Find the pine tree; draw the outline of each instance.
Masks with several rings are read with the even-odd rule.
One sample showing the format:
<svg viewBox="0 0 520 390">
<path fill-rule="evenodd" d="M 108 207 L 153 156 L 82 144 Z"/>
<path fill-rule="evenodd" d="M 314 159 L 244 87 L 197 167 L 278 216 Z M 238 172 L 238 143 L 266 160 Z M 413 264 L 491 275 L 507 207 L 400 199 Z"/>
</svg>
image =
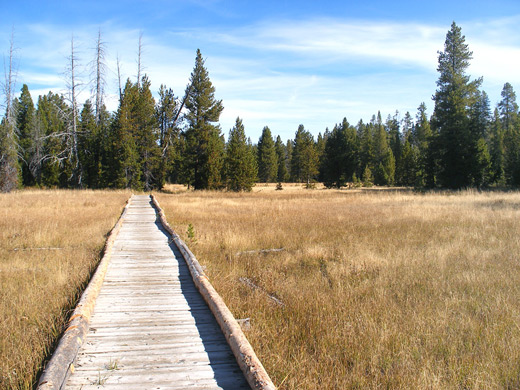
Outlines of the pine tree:
<svg viewBox="0 0 520 390">
<path fill-rule="evenodd" d="M 413 128 L 410 140 L 411 146 L 416 152 L 417 160 L 416 179 L 415 186 L 420 188 L 425 187 L 433 188 L 435 185 L 435 175 L 437 170 L 435 164 L 434 151 L 432 147 L 433 143 L 433 135 L 429 120 L 426 111 L 426 106 L 423 101 L 418 108 L 416 116 L 416 122 Z"/>
<path fill-rule="evenodd" d="M 326 187 L 341 187 L 348 181 L 353 181 L 353 178 L 359 165 L 359 141 L 357 136 L 356 129 L 349 124 L 345 117 L 341 124 L 335 126 L 333 130 L 327 138 L 322 166 L 323 172 L 323 181 Z"/>
<path fill-rule="evenodd" d="M 505 161 L 504 134 L 498 109 L 497 107 L 494 112 L 493 119 L 491 124 L 490 139 L 491 176 L 491 181 L 501 186 L 505 185 L 505 173 L 504 169 L 505 165 Z"/>
<path fill-rule="evenodd" d="M 472 57 L 472 53 L 465 42 L 465 38 L 461 33 L 461 29 L 454 22 L 446 37 L 444 51 L 439 53 L 439 64 L 438 69 L 440 76 L 437 82 L 437 90 L 434 97 L 435 105 L 433 124 L 438 134 L 436 145 L 437 152 L 439 159 L 439 167 L 438 178 L 441 185 L 450 188 L 459 188 L 473 185 L 474 175 L 472 171 L 476 165 L 478 157 L 475 153 L 478 149 L 477 145 L 479 138 L 471 131 L 470 114 L 470 109 L 475 102 L 476 94 L 482 79 L 470 81 L 470 77 L 465 74 Z"/>
<path fill-rule="evenodd" d="M 399 116 L 399 112 L 397 110 L 395 114 L 392 118 L 389 114 L 385 125 L 388 136 L 388 142 L 390 149 L 391 149 L 397 164 L 399 161 L 401 154 L 401 146 L 402 148 L 401 139 L 401 133 Z"/>
<path fill-rule="evenodd" d="M 318 161 L 318 181 L 323 182 L 323 161 L 325 154 L 325 148 L 327 139 L 330 134 L 330 132 L 328 128 L 326 128 L 326 129 L 323 136 L 320 131 L 316 139 L 315 147 L 317 155 Z"/>
<path fill-rule="evenodd" d="M 41 147 L 41 156 L 38 162 L 38 169 L 41 173 L 41 184 L 48 187 L 61 187 L 65 188 L 70 185 L 69 179 L 72 174 L 70 164 L 67 164 L 69 153 L 66 136 L 68 133 L 65 118 L 69 117 L 67 111 L 71 109 L 66 103 L 63 96 L 49 92 L 46 96 L 39 96 L 37 108 L 37 122 L 43 143 Z"/>
<path fill-rule="evenodd" d="M 375 167 L 374 176 L 374 184 L 379 185 L 393 185 L 395 178 L 395 159 L 391 149 L 388 143 L 388 135 L 382 123 L 381 115 L 379 112 L 375 123 L 374 144 L 374 157 L 373 166 Z"/>
<path fill-rule="evenodd" d="M 278 166 L 277 173 L 277 180 L 279 183 L 289 181 L 289 176 L 287 168 L 287 155 L 286 148 L 280 136 L 277 136 L 275 147 L 277 155 L 277 162 Z"/>
<path fill-rule="evenodd" d="M 292 167 L 293 147 L 293 140 L 289 139 L 288 139 L 286 143 L 286 160 L 288 175 L 289 179 L 287 180 L 290 181 L 295 182 L 296 180 L 293 175 L 292 172 Z"/>
<path fill-rule="evenodd" d="M 305 130 L 303 125 L 299 125 L 298 129 L 295 136 L 294 145 L 291 162 L 291 172 L 296 181 L 306 183 L 307 187 L 310 187 L 313 180 L 318 173 L 319 161 L 313 137 L 309 131 Z"/>
<path fill-rule="evenodd" d="M 416 186 L 417 166 L 417 156 L 409 141 L 408 137 L 405 141 L 402 147 L 401 152 L 401 156 L 399 160 L 396 168 L 396 172 L 398 172 L 398 177 L 397 182 L 399 185 L 410 186 Z"/>
<path fill-rule="evenodd" d="M 24 84 L 21 90 L 21 94 L 19 99 L 15 99 L 14 106 L 16 114 L 16 125 L 18 132 L 19 142 L 18 140 L 19 150 L 19 165 L 21 168 L 22 186 L 33 186 L 36 182 L 30 168 L 30 165 L 36 140 L 35 139 L 35 132 L 36 120 L 34 104 L 29 91 L 28 86 Z"/>
<path fill-rule="evenodd" d="M 506 83 L 501 93 L 502 99 L 498 104 L 498 108 L 500 116 L 501 127 L 503 132 L 504 146 L 504 166 L 505 176 L 508 184 L 515 186 L 520 186 L 520 126 L 518 114 L 518 105 L 516 102 L 516 95 L 511 84 Z"/>
<path fill-rule="evenodd" d="M 470 172 L 473 185 L 479 187 L 489 185 L 492 177 L 491 159 L 486 139 L 489 140 L 489 130 L 491 119 L 491 114 L 489 104 L 489 99 L 485 91 L 477 91 L 475 97 L 475 102 L 470 108 L 470 128 L 472 139 L 477 140 L 473 153 L 474 163 Z"/>
<path fill-rule="evenodd" d="M 230 131 L 226 151 L 225 163 L 226 181 L 228 190 L 235 191 L 250 191 L 255 184 L 257 173 L 256 160 L 250 144 L 246 139 L 244 127 L 240 118 L 237 117 L 235 125 Z"/>
<path fill-rule="evenodd" d="M 357 125 L 357 132 L 360 144 L 359 165 L 358 176 L 362 176 L 367 166 L 371 172 L 373 169 L 374 152 L 373 137 L 372 133 L 373 131 L 372 125 L 370 124 L 365 125 L 361 119 Z"/>
<path fill-rule="evenodd" d="M 100 149 L 98 131 L 94 109 L 89 99 L 84 104 L 80 116 L 80 121 L 78 125 L 79 134 L 80 136 L 78 142 L 79 156 L 83 169 L 84 174 L 83 181 L 84 185 L 88 188 L 97 188 L 98 186 L 100 170 Z"/>
<path fill-rule="evenodd" d="M 410 113 L 410 112 L 407 111 L 404 117 L 401 122 L 402 126 L 402 132 L 401 130 L 403 140 L 409 140 L 412 138 L 410 138 L 414 130 L 414 126 L 413 119 Z"/>
<path fill-rule="evenodd" d="M 223 108 L 222 101 L 215 100 L 214 94 L 215 90 L 209 78 L 200 50 L 197 50 L 195 65 L 187 91 L 186 107 L 188 111 L 186 118 L 188 126 L 183 134 L 185 141 L 185 148 L 183 162 L 183 179 L 187 185 L 192 185 L 196 189 L 204 189 L 217 188 L 222 184 L 220 167 L 222 163 L 222 142 L 219 126 L 212 124 L 218 121 Z"/>
<path fill-rule="evenodd" d="M 142 77 L 139 87 L 137 106 L 135 107 L 136 111 L 136 126 L 137 124 L 136 140 L 139 157 L 139 163 L 141 170 L 142 185 L 145 191 L 149 191 L 153 189 L 160 189 L 164 184 L 164 176 L 161 170 L 161 151 L 159 143 L 159 127 L 155 115 L 155 101 L 152 95 L 150 88 L 151 83 L 146 75 Z"/>
<path fill-rule="evenodd" d="M 511 84 L 509 83 L 505 83 L 501 92 L 502 100 L 498 103 L 498 107 L 501 121 L 503 129 L 507 131 L 515 127 L 517 123 L 519 106 L 516 101 L 516 94 Z"/>
<path fill-rule="evenodd" d="M 263 130 L 257 146 L 258 164 L 258 177 L 260 182 L 267 183 L 271 183 L 277 181 L 278 167 L 278 160 L 274 142 L 269 127 L 265 126 Z"/>
<path fill-rule="evenodd" d="M 179 106 L 172 90 L 161 84 L 159 91 L 159 100 L 156 105 L 155 112 L 156 119 L 158 124 L 160 133 L 159 142 L 161 149 L 161 161 L 159 182 L 164 182 L 168 176 L 171 181 L 176 181 L 179 175 L 180 163 L 180 130 L 176 122 L 178 115 Z"/>
<path fill-rule="evenodd" d="M 139 90 L 138 86 L 127 79 L 115 117 L 110 134 L 111 159 L 108 163 L 111 168 L 108 181 L 110 187 L 121 188 L 129 188 L 142 189 L 141 180 L 141 170 L 139 164 L 139 155 L 137 143 L 137 133 L 135 113 L 135 108 L 139 99 Z"/>
<path fill-rule="evenodd" d="M 339 188 L 345 184 L 346 180 L 344 173 L 344 166 L 346 142 L 346 133 L 342 126 L 335 125 L 326 142 L 324 157 L 322 166 L 323 174 L 323 183 L 328 188 L 334 187 Z"/>
</svg>

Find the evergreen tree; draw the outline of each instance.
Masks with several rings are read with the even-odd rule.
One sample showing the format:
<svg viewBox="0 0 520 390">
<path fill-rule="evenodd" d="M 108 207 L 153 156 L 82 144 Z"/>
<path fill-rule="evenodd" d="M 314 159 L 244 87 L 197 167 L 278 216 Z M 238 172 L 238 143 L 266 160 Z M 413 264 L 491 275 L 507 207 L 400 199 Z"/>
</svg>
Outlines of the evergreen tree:
<svg viewBox="0 0 520 390">
<path fill-rule="evenodd" d="M 104 104 L 102 104 L 98 113 L 98 117 L 96 129 L 96 134 L 93 140 L 99 149 L 97 153 L 98 157 L 94 157 L 94 160 L 99 159 L 97 163 L 97 177 L 92 177 L 91 185 L 95 188 L 107 188 L 110 186 L 110 182 L 112 167 L 110 164 L 112 157 L 111 153 L 112 149 L 111 143 L 112 141 L 112 131 L 115 118 L 111 113 L 109 113 Z"/>
<path fill-rule="evenodd" d="M 323 136 L 320 131 L 318 134 L 315 145 L 318 161 L 318 181 L 323 182 L 323 161 L 325 153 L 325 148 L 327 139 L 330 134 L 330 132 L 328 128 L 326 128 L 326 129 Z"/>
<path fill-rule="evenodd" d="M 287 155 L 285 146 L 280 136 L 277 136 L 275 147 L 276 152 L 277 156 L 278 167 L 277 172 L 277 181 L 281 183 L 281 182 L 285 182 L 289 180 L 289 176 L 287 166 Z"/>
<path fill-rule="evenodd" d="M 374 153 L 373 130 L 373 125 L 369 124 L 365 125 L 361 119 L 357 126 L 357 131 L 358 137 L 360 141 L 360 153 L 359 157 L 360 163 L 358 173 L 361 177 L 367 167 L 371 172 L 373 169 Z"/>
<path fill-rule="evenodd" d="M 473 185 L 479 187 L 489 185 L 492 177 L 491 159 L 488 146 L 486 140 L 489 140 L 489 130 L 491 119 L 491 114 L 489 106 L 489 99 L 486 92 L 477 91 L 474 104 L 470 108 L 470 128 L 472 139 L 477 140 L 474 151 L 474 164 L 470 172 Z"/>
<path fill-rule="evenodd" d="M 152 95 L 150 88 L 151 83 L 145 74 L 143 77 L 139 86 L 137 106 L 136 107 L 136 126 L 137 124 L 136 139 L 137 147 L 139 155 L 139 163 L 141 171 L 142 185 L 145 191 L 149 191 L 153 189 L 160 189 L 164 184 L 164 175 L 161 169 L 161 151 L 159 143 L 160 139 L 159 128 L 155 115 L 155 101 Z"/>
<path fill-rule="evenodd" d="M 506 83 L 501 93 L 502 99 L 498 104 L 498 108 L 500 115 L 500 122 L 503 133 L 504 145 L 504 166 L 505 176 L 508 184 L 516 186 L 520 186 L 520 125 L 518 117 L 518 105 L 516 102 L 516 95 L 511 84 Z"/>
<path fill-rule="evenodd" d="M 399 185 L 410 186 L 416 186 L 417 168 L 418 166 L 417 161 L 417 156 L 409 141 L 408 137 L 405 141 L 403 145 L 401 150 L 401 154 L 396 171 L 398 175 L 397 182 Z"/>
<path fill-rule="evenodd" d="M 128 79 L 122 92 L 119 107 L 116 113 L 110 136 L 111 158 L 108 163 L 111 168 L 108 182 L 111 187 L 120 188 L 129 188 L 142 189 L 141 182 L 141 172 L 139 164 L 139 155 L 138 148 L 136 143 L 137 133 L 135 113 L 135 108 L 139 99 L 139 87 Z"/>
<path fill-rule="evenodd" d="M 410 138 L 414 131 L 414 126 L 413 119 L 410 113 L 407 111 L 405 114 L 404 118 L 402 120 L 402 132 L 401 130 L 403 140 L 409 140 L 412 138 Z"/>
<path fill-rule="evenodd" d="M 67 159 L 69 155 L 66 136 L 68 133 L 65 118 L 70 116 L 66 113 L 70 109 L 63 96 L 49 92 L 46 96 L 39 96 L 37 108 L 37 120 L 41 137 L 44 141 L 41 150 L 38 169 L 41 173 L 41 184 L 50 187 L 69 187 L 69 178 L 72 174 L 70 164 L 67 164 Z"/>
<path fill-rule="evenodd" d="M 291 171 L 296 181 L 306 183 L 307 187 L 310 187 L 312 181 L 318 173 L 318 165 L 319 167 L 318 155 L 315 146 L 314 140 L 312 135 L 309 131 L 305 130 L 303 125 L 299 125 L 295 137 L 291 163 Z"/>
<path fill-rule="evenodd" d="M 399 113 L 397 110 L 395 114 L 392 118 L 389 114 L 385 125 L 388 136 L 388 143 L 391 150 L 397 163 L 399 161 L 401 153 L 401 134 L 399 117 Z"/>
<path fill-rule="evenodd" d="M 145 74 L 140 82 L 134 84 L 128 79 L 121 97 L 120 105 L 114 121 L 111 137 L 113 150 L 111 163 L 113 175 L 111 182 L 112 186 L 119 188 L 131 188 L 148 191 L 162 187 L 164 178 L 161 171 L 161 151 L 159 141 L 160 133 L 155 114 L 155 102 L 150 90 L 150 82 Z"/>
<path fill-rule="evenodd" d="M 344 166 L 346 142 L 346 133 L 342 126 L 335 125 L 327 140 L 325 148 L 325 152 L 322 166 L 323 174 L 323 183 L 328 188 L 334 187 L 339 188 L 345 184 L 346 180 L 344 173 Z"/>
<path fill-rule="evenodd" d="M 499 110 L 502 127 L 506 132 L 513 128 L 517 124 L 518 114 L 519 107 L 516 101 L 516 94 L 511 84 L 509 83 L 505 83 L 501 92 L 502 100 L 498 104 L 498 108 Z"/>
<path fill-rule="evenodd" d="M 504 134 L 498 109 L 497 107 L 494 112 L 493 120 L 491 125 L 490 138 L 490 148 L 491 170 L 491 181 L 501 186 L 505 184 L 505 170 L 504 172 L 505 163 Z"/>
<path fill-rule="evenodd" d="M 180 151 L 181 147 L 180 140 L 180 130 L 176 122 L 179 108 L 176 99 L 172 90 L 161 84 L 159 91 L 159 100 L 156 105 L 155 112 L 156 119 L 159 127 L 160 134 L 159 139 L 159 143 L 161 150 L 160 176 L 158 179 L 162 184 L 168 176 L 171 181 L 176 181 L 179 176 L 180 160 L 181 160 Z"/>
<path fill-rule="evenodd" d="M 30 164 L 32 160 L 33 151 L 35 144 L 35 132 L 36 120 L 34 104 L 29 91 L 28 86 L 24 84 L 21 90 L 21 94 L 19 99 L 15 99 L 14 104 L 16 115 L 16 125 L 18 132 L 19 142 L 18 140 L 19 150 L 19 165 L 21 168 L 21 176 L 23 186 L 33 186 L 36 182 L 30 168 Z"/>
<path fill-rule="evenodd" d="M 350 125 L 345 117 L 341 124 L 335 126 L 333 130 L 327 138 L 323 160 L 323 181 L 326 187 L 341 187 L 348 181 L 352 181 L 359 164 L 359 144 L 355 128 Z"/>
<path fill-rule="evenodd" d="M 450 188 L 458 188 L 470 186 L 474 184 L 473 180 L 475 176 L 473 169 L 477 164 L 478 137 L 472 132 L 470 120 L 470 109 L 475 102 L 476 94 L 482 79 L 470 81 L 470 77 L 465 74 L 472 56 L 459 27 L 454 22 L 446 37 L 444 51 L 439 53 L 439 64 L 438 69 L 440 76 L 437 82 L 438 88 L 434 96 L 435 106 L 433 124 L 438 134 L 436 145 L 436 151 L 439 158 L 439 167 L 438 178 L 441 185 Z"/>
<path fill-rule="evenodd" d="M 263 130 L 257 146 L 258 166 L 258 177 L 260 182 L 267 183 L 271 183 L 277 181 L 278 167 L 278 160 L 274 142 L 269 127 L 265 126 Z"/>
<path fill-rule="evenodd" d="M 379 185 L 393 185 L 395 177 L 395 159 L 391 149 L 388 143 L 388 135 L 382 123 L 381 115 L 379 112 L 375 123 L 374 146 L 374 157 L 373 166 L 375 167 L 374 178 L 374 184 Z"/>
<path fill-rule="evenodd" d="M 292 167 L 293 147 L 293 140 L 289 139 L 286 143 L 286 161 L 289 179 L 287 180 L 294 182 L 296 181 L 292 173 Z"/>
<path fill-rule="evenodd" d="M 80 136 L 78 142 L 79 155 L 83 168 L 84 173 L 83 182 L 86 187 L 91 188 L 97 188 L 98 186 L 101 167 L 100 166 L 100 149 L 101 151 L 100 139 L 98 135 L 98 127 L 96 124 L 96 119 L 93 107 L 89 99 L 84 104 L 80 116 L 80 121 L 78 125 L 79 134 Z"/>
<path fill-rule="evenodd" d="M 217 188 L 221 185 L 220 168 L 222 164 L 223 143 L 220 134 L 219 126 L 212 124 L 218 121 L 223 108 L 221 101 L 215 100 L 214 94 L 215 90 L 209 78 L 200 50 L 197 51 L 195 66 L 191 75 L 190 84 L 187 89 L 187 99 L 185 104 L 188 111 L 186 118 L 188 126 L 183 135 L 185 140 L 185 148 L 183 162 L 183 181 L 197 189 L 204 189 Z"/>
<path fill-rule="evenodd" d="M 250 143 L 247 142 L 243 125 L 241 119 L 237 117 L 235 125 L 230 131 L 226 150 L 225 165 L 227 188 L 232 191 L 250 191 L 254 185 L 256 180 L 257 172 L 256 160 Z"/>
<path fill-rule="evenodd" d="M 412 148 L 415 152 L 417 160 L 416 179 L 415 186 L 420 188 L 425 187 L 431 188 L 435 186 L 435 176 L 437 169 L 436 169 L 433 146 L 433 135 L 429 120 L 426 111 L 426 106 L 423 101 L 418 108 L 416 116 L 416 122 L 413 128 L 410 140 Z"/>
</svg>

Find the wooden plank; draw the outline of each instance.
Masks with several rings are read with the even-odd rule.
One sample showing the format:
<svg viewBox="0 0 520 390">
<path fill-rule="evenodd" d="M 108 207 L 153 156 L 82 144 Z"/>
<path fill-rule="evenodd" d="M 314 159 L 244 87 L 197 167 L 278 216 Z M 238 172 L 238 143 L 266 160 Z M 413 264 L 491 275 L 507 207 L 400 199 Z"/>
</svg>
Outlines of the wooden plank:
<svg viewBox="0 0 520 390">
<path fill-rule="evenodd" d="M 112 258 L 94 308 L 87 337 L 78 354 L 75 364 L 75 371 L 68 379 L 65 389 L 147 389 L 250 389 L 216 320 L 195 286 L 191 275 L 179 250 L 171 245 L 169 236 L 157 223 L 157 216 L 148 196 L 133 196 L 112 249 Z"/>
</svg>

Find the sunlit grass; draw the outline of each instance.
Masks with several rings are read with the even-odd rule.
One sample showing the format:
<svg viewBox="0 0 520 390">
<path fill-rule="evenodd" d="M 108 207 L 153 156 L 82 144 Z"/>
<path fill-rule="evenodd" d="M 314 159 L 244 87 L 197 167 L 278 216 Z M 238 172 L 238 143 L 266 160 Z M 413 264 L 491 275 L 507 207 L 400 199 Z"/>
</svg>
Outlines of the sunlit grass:
<svg viewBox="0 0 520 390">
<path fill-rule="evenodd" d="M 204 192 L 180 192 L 173 195 L 159 194 L 158 198 L 172 226 L 186 241 L 207 271 L 214 285 L 237 318 L 251 317 L 251 328 L 245 333 L 279 389 L 405 388 L 410 389 L 520 389 L 520 194 L 464 192 L 449 194 L 415 194 L 411 192 L 306 190 L 262 191 L 253 193 L 243 194 Z M 253 253 L 241 252 L 284 247 L 281 252 Z M 252 288 L 239 279 L 247 278 L 260 288 Z M 193 227 L 191 239 L 186 235 L 190 223 Z M 284 305 L 277 304 L 268 295 L 278 298 Z"/>
<path fill-rule="evenodd" d="M 113 192 L 105 191 L 53 191 L 28 190 L 7 194 L 0 194 L 0 389 L 31 389 L 45 357 L 50 353 L 78 297 L 99 260 L 106 236 L 117 220 L 130 193 L 126 191 Z"/>
</svg>

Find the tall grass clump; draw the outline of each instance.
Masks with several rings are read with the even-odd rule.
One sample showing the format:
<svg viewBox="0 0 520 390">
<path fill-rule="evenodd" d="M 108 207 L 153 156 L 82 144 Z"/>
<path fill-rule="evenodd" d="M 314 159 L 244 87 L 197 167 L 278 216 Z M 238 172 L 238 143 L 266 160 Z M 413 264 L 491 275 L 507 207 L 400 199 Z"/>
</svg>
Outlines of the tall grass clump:
<svg viewBox="0 0 520 390">
<path fill-rule="evenodd" d="M 52 351 L 75 304 L 100 258 L 107 234 L 117 220 L 129 196 L 130 192 L 29 190 L 0 195 L 0 389 L 32 389 L 45 359 Z"/>
<path fill-rule="evenodd" d="M 272 191 L 244 194 L 190 192 L 157 196 L 172 225 L 185 238 L 189 223 L 197 233 L 197 241 L 191 248 L 236 318 L 250 318 L 251 327 L 245 333 L 279 389 L 381 389 L 520 389 L 520 194 L 464 192 L 440 194 L 415 194 L 411 192 L 306 190 L 296 191 Z"/>
</svg>

